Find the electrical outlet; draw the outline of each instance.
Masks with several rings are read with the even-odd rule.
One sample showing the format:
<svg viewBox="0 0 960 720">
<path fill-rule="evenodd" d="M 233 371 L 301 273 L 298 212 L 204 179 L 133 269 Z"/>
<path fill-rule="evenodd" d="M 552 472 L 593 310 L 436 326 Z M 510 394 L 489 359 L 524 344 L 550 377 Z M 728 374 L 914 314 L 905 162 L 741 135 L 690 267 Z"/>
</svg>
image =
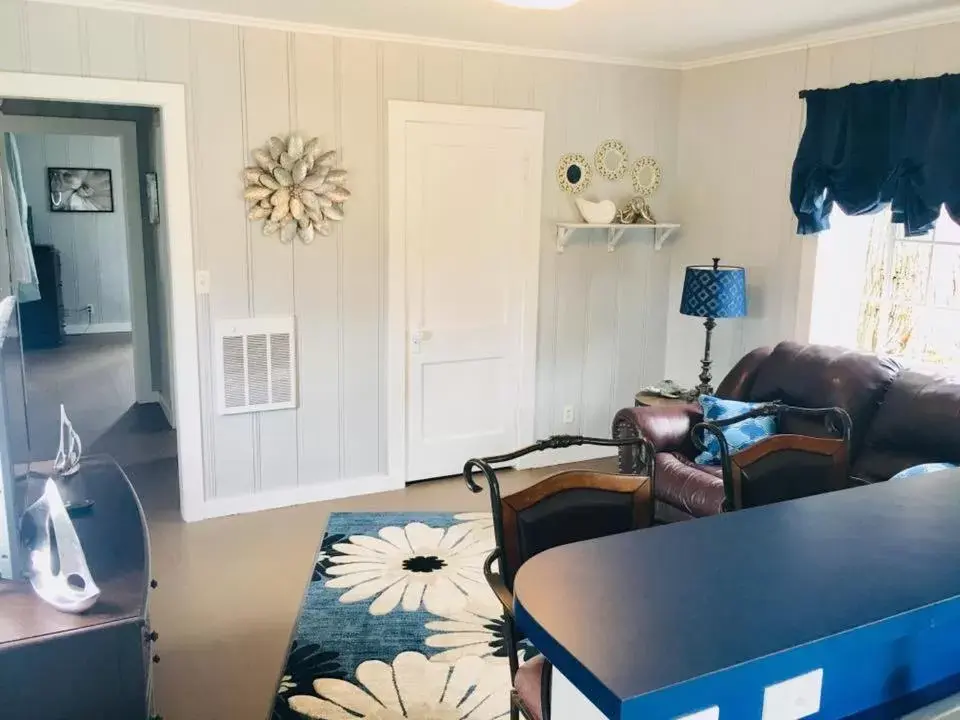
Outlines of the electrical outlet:
<svg viewBox="0 0 960 720">
<path fill-rule="evenodd" d="M 563 412 L 563 424 L 572 424 L 575 420 L 575 410 L 573 406 L 569 405 L 564 407 Z"/>
<path fill-rule="evenodd" d="M 820 707 L 823 679 L 823 670 L 822 668 L 767 687 L 764 692 L 762 720 L 799 720 L 820 712 Z"/>
</svg>

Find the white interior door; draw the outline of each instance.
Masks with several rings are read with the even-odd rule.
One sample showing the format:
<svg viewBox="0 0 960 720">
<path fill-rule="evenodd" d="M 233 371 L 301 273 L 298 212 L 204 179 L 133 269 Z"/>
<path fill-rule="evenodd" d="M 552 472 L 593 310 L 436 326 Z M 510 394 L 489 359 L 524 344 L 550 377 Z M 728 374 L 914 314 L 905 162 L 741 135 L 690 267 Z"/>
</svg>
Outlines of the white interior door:
<svg viewBox="0 0 960 720">
<path fill-rule="evenodd" d="M 402 175 L 392 170 L 392 182 L 403 183 L 401 214 L 404 301 L 403 350 L 405 401 L 403 424 L 406 429 L 406 479 L 410 481 L 459 473 L 468 458 L 505 452 L 532 440 L 533 387 L 542 157 L 542 116 L 537 113 L 442 106 L 440 117 L 429 116 L 438 106 L 427 106 L 428 118 L 404 124 L 402 137 L 404 158 Z M 391 252 L 400 250 L 392 238 Z"/>
</svg>

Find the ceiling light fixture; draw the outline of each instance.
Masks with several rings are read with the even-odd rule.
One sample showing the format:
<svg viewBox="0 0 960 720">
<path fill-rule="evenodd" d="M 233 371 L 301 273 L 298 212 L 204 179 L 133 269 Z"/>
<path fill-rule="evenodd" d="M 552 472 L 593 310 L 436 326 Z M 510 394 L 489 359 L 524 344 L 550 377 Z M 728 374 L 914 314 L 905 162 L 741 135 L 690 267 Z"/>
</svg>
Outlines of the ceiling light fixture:
<svg viewBox="0 0 960 720">
<path fill-rule="evenodd" d="M 567 8 L 579 2 L 579 0 L 495 0 L 502 4 L 524 9 L 547 10 L 555 10 Z"/>
</svg>

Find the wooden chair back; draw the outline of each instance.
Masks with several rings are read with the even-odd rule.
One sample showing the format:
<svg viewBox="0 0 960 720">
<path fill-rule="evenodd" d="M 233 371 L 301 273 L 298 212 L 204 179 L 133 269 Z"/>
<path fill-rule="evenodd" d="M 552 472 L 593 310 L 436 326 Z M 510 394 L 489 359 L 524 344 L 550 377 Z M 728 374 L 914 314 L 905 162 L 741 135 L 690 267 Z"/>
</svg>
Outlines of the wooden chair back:
<svg viewBox="0 0 960 720">
<path fill-rule="evenodd" d="M 507 587 L 512 589 L 515 574 L 522 564 L 539 553 L 550 548 L 651 526 L 653 519 L 653 500 L 650 481 L 645 477 L 604 473 L 585 470 L 572 470 L 554 474 L 525 489 L 502 498 L 500 512 L 503 545 L 500 549 L 507 573 L 503 576 Z"/>
</svg>

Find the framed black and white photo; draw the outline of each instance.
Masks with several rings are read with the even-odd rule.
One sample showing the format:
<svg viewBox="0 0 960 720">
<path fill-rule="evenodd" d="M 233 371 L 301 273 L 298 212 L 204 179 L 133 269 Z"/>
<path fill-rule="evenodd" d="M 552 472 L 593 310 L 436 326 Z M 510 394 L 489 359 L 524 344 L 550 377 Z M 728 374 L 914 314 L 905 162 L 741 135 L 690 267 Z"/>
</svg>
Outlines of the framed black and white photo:
<svg viewBox="0 0 960 720">
<path fill-rule="evenodd" d="M 111 170 L 94 168 L 48 168 L 48 180 L 51 212 L 82 212 L 105 213 L 114 212 L 112 177 Z"/>
<path fill-rule="evenodd" d="M 159 224 L 160 220 L 159 193 L 157 174 L 153 172 L 147 172 L 145 175 L 145 188 L 147 200 L 148 222 L 153 225 Z"/>
</svg>

